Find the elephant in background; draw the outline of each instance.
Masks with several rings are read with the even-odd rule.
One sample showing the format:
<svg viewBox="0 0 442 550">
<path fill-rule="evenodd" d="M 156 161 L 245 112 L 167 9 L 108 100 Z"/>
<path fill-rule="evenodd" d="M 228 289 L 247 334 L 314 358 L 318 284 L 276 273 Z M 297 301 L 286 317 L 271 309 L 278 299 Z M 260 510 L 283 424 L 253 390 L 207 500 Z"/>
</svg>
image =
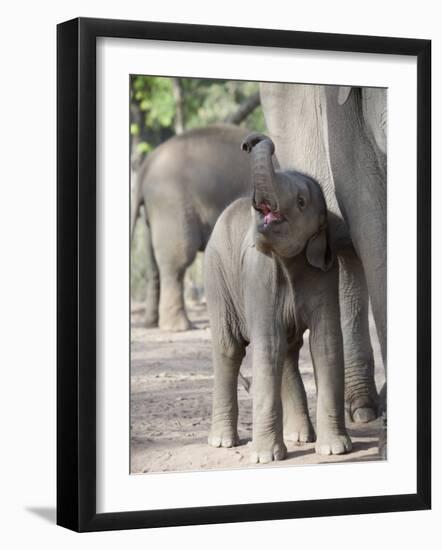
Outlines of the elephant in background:
<svg viewBox="0 0 442 550">
<path fill-rule="evenodd" d="M 186 269 L 193 261 L 197 252 L 204 250 L 216 221 L 225 207 L 248 191 L 250 183 L 250 163 L 240 148 L 241 142 L 248 133 L 246 129 L 236 126 L 218 125 L 200 129 L 192 130 L 167 140 L 145 159 L 139 170 L 133 193 L 131 215 L 131 240 L 140 206 L 144 205 L 145 219 L 147 230 L 148 276 L 145 321 L 147 327 L 159 326 L 163 330 L 180 331 L 192 328 L 186 312 L 183 293 L 183 281 Z"/>
<path fill-rule="evenodd" d="M 340 300 L 346 370 L 346 404 L 351 417 L 362 422 L 374 419 L 377 414 L 377 394 L 374 382 L 374 364 L 368 325 L 368 297 L 370 298 L 385 367 L 386 365 L 386 164 L 387 95 L 384 89 L 268 83 L 261 83 L 261 100 L 269 133 L 276 145 L 278 160 L 283 170 L 296 169 L 309 175 L 320 183 L 329 209 L 339 221 L 332 230 L 338 246 L 340 269 Z"/>
</svg>

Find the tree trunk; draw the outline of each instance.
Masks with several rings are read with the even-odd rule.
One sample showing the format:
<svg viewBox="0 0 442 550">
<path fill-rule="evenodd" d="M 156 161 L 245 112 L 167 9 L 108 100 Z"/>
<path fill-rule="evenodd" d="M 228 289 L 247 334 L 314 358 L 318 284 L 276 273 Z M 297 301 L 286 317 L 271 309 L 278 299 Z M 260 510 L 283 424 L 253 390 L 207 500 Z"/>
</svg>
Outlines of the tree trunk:
<svg viewBox="0 0 442 550">
<path fill-rule="evenodd" d="M 131 148 L 131 165 L 132 171 L 136 171 L 142 159 L 142 154 L 138 150 L 138 146 L 141 141 L 141 134 L 144 126 L 143 119 L 143 115 L 137 101 L 131 101 L 130 106 L 130 119 L 131 124 L 138 124 L 139 131 L 137 135 L 130 134 Z"/>
<path fill-rule="evenodd" d="M 246 99 L 239 107 L 237 111 L 233 114 L 228 116 L 225 120 L 226 123 L 238 125 L 254 111 L 254 109 L 260 105 L 260 97 L 259 92 L 257 92 Z"/>
<path fill-rule="evenodd" d="M 177 78 L 172 78 L 173 92 L 176 106 L 175 123 L 175 133 L 178 135 L 183 133 L 184 129 L 184 100 L 181 79 Z"/>
</svg>

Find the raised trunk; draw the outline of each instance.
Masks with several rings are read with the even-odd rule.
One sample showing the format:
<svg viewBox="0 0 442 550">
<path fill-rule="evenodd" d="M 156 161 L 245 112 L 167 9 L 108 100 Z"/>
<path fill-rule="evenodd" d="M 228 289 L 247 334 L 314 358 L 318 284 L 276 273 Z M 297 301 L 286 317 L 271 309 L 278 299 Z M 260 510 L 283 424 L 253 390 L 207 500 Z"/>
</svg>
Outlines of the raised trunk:
<svg viewBox="0 0 442 550">
<path fill-rule="evenodd" d="M 272 156 L 274 152 L 274 143 L 266 136 L 257 134 L 253 134 L 246 139 L 241 148 L 251 153 L 252 157 L 251 168 L 252 166 L 252 180 L 254 188 L 253 201 L 255 207 L 262 205 L 268 205 L 272 211 L 279 211 L 279 206 L 275 189 L 275 173 L 272 160 Z"/>
</svg>

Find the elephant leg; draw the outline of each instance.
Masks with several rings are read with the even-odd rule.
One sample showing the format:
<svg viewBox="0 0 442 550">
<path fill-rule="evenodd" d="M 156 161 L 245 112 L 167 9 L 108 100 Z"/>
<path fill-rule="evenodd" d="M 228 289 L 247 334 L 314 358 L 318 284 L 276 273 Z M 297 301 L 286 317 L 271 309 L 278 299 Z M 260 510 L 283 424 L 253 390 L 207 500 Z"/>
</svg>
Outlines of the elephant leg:
<svg viewBox="0 0 442 550">
<path fill-rule="evenodd" d="M 386 267 L 384 264 L 378 273 L 372 273 L 367 276 L 367 281 L 370 294 L 371 303 L 381 350 L 385 372 L 387 377 L 387 363 L 386 359 L 387 349 L 387 343 L 386 339 L 387 335 L 386 306 L 387 301 L 386 290 Z M 382 415 L 386 410 L 386 404 L 387 388 L 385 383 L 380 393 L 379 404 L 379 410 Z"/>
<path fill-rule="evenodd" d="M 144 326 L 148 328 L 158 326 L 159 311 L 160 280 L 158 266 L 155 257 L 152 242 L 151 232 L 148 223 L 147 226 L 147 282 L 145 307 Z"/>
<path fill-rule="evenodd" d="M 159 326 L 162 330 L 173 331 L 183 331 L 192 329 L 192 325 L 186 313 L 184 299 L 184 280 L 185 268 L 173 266 L 175 265 L 160 265 L 160 287 L 161 285 L 159 312 Z"/>
<path fill-rule="evenodd" d="M 175 214 L 171 213 L 159 221 L 155 220 L 152 233 L 153 245 L 160 275 L 159 324 L 161 330 L 176 331 L 182 331 L 191 329 L 192 325 L 187 316 L 184 299 L 184 277 L 187 267 L 194 261 L 200 243 L 192 234 L 191 230 L 185 232 L 173 227 L 163 221 L 172 219 Z"/>
<path fill-rule="evenodd" d="M 254 463 L 267 463 L 273 460 L 284 460 L 287 451 L 283 438 L 281 386 L 282 380 L 282 371 L 286 352 L 280 345 L 267 349 L 258 346 L 253 348 L 253 383 L 252 387 L 253 395 L 253 434 L 252 449 L 250 461 Z M 261 341 L 264 339 L 252 337 L 252 341 Z"/>
<path fill-rule="evenodd" d="M 371 421 L 377 417 L 378 397 L 374 377 L 374 359 L 370 338 L 368 314 L 369 304 L 367 287 L 361 262 L 351 250 L 339 257 L 340 265 L 340 298 L 341 322 L 343 337 L 345 368 L 345 397 L 346 409 L 352 421 L 363 423 Z"/>
<path fill-rule="evenodd" d="M 238 416 L 238 406 L 237 393 L 238 375 L 242 360 L 245 354 L 245 347 L 239 344 L 231 344 L 230 349 L 223 349 L 221 345 L 214 341 L 213 346 L 214 381 L 211 429 L 208 440 L 209 445 L 216 447 L 231 447 L 235 446 L 239 443 L 239 439 L 237 430 Z"/>
<path fill-rule="evenodd" d="M 318 455 L 341 454 L 351 451 L 352 446 L 351 441 L 346 430 L 345 423 L 344 398 L 344 359 L 342 335 L 340 323 L 340 311 L 338 297 L 330 293 L 329 297 L 324 296 L 322 305 L 314 310 L 310 323 L 310 348 L 316 381 L 317 395 L 316 430 L 317 435 L 315 448 Z M 336 295 L 338 290 L 338 282 L 336 278 Z"/>
<path fill-rule="evenodd" d="M 385 374 L 387 377 L 387 313 L 386 309 L 387 305 L 387 294 L 386 285 L 387 277 L 386 238 L 385 215 L 376 221 L 373 217 L 373 223 L 365 223 L 364 230 L 365 239 L 360 233 L 357 238 L 352 239 L 357 245 L 357 251 L 362 263 L 367 283 L 368 292 L 370 297 L 370 301 L 375 322 L 385 370 Z M 384 414 L 386 411 L 386 386 L 380 391 L 379 402 L 379 414 Z M 386 200 L 384 196 L 380 204 L 386 204 Z M 379 236 L 379 233 L 385 237 Z"/>
<path fill-rule="evenodd" d="M 283 370 L 281 390 L 283 413 L 283 426 L 284 440 L 298 442 L 310 442 L 315 441 L 315 433 L 309 415 L 306 395 L 304 385 L 299 370 L 298 362 L 299 354 L 299 349 L 294 350 L 289 350 L 283 366 Z"/>
<path fill-rule="evenodd" d="M 386 360 L 387 346 L 387 340 L 386 305 L 387 301 L 386 290 L 386 249 L 385 242 L 376 250 L 371 252 L 361 245 L 361 256 L 364 266 L 371 303 L 383 359 L 386 378 L 387 376 L 387 364 Z M 386 381 L 380 392 L 378 413 L 382 416 L 382 429 L 379 437 L 378 450 L 381 457 L 385 459 L 387 455 L 387 384 Z M 378 267 L 373 270 L 373 265 Z"/>
</svg>

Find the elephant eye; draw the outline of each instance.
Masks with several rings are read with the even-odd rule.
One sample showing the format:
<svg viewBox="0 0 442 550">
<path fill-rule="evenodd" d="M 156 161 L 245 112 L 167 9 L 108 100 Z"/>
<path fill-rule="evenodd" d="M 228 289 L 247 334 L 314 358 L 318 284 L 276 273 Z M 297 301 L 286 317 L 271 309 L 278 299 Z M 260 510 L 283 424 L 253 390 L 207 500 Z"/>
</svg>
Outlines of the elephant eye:
<svg viewBox="0 0 442 550">
<path fill-rule="evenodd" d="M 304 197 L 302 195 L 298 195 L 297 199 L 297 203 L 299 207 L 301 210 L 304 209 L 305 205 L 306 205 L 306 201 Z"/>
</svg>

